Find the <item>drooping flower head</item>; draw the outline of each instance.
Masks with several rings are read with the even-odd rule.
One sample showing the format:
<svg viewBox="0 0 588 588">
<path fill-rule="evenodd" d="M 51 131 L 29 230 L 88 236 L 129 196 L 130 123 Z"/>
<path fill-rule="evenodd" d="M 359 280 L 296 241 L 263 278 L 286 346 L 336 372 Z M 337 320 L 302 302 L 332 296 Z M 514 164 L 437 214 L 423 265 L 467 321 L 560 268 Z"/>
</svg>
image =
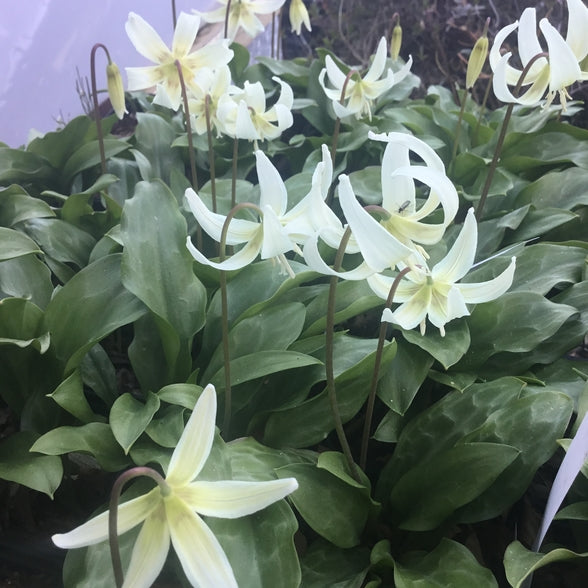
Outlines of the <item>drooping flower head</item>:
<svg viewBox="0 0 588 588">
<path fill-rule="evenodd" d="M 588 53 L 588 9 L 581 0 L 567 0 L 569 13 L 566 40 L 545 18 L 540 21 L 539 26 L 547 47 L 544 51 L 537 35 L 536 12 L 534 8 L 528 8 L 523 11 L 520 20 L 501 29 L 497 34 L 489 56 L 491 66 L 494 73 L 493 86 L 495 94 L 499 100 L 527 105 L 534 105 L 540 102 L 547 91 L 546 105 L 550 104 L 558 93 L 564 110 L 569 95 L 567 87 L 579 80 L 588 79 L 588 73 L 581 70 L 580 64 Z M 526 90 L 519 96 L 515 96 L 508 86 L 516 86 L 523 72 L 510 65 L 511 51 L 501 56 L 500 48 L 510 34 L 517 30 L 519 58 L 524 69 L 534 57 L 545 52 L 549 55 L 540 57 L 530 66 L 522 85 Z"/>
<path fill-rule="evenodd" d="M 271 14 L 279 10 L 283 5 L 286 0 L 231 0 L 229 11 L 228 31 L 227 35 L 230 40 L 234 40 L 239 30 L 242 29 L 251 37 L 255 37 L 265 29 L 264 25 L 260 20 L 257 15 L 264 15 Z M 206 23 L 225 23 L 228 0 L 216 0 L 221 6 L 209 12 L 202 13 L 198 13 Z"/>
<path fill-rule="evenodd" d="M 220 544 L 200 515 L 224 518 L 237 518 L 256 512 L 285 497 L 299 486 L 294 478 L 261 482 L 233 481 L 197 481 L 211 451 L 215 432 L 216 392 L 213 385 L 208 385 L 199 398 L 169 463 L 164 491 L 158 486 L 147 493 L 122 504 L 118 510 L 118 533 L 122 534 L 138 525 L 143 524 L 134 546 L 123 586 L 150 587 L 163 568 L 171 542 L 190 584 L 202 588 L 237 588 L 237 583 L 229 561 Z M 68 549 L 82 547 L 105 541 L 108 537 L 108 511 L 67 533 L 54 535 L 52 539 L 57 546 Z"/>
<path fill-rule="evenodd" d="M 193 46 L 200 26 L 200 17 L 181 12 L 177 20 L 171 50 L 167 47 L 158 34 L 147 22 L 138 15 L 131 11 L 125 26 L 126 31 L 131 41 L 139 53 L 158 65 L 126 68 L 128 80 L 128 91 L 145 90 L 156 86 L 155 103 L 177 110 L 181 102 L 181 87 L 175 60 L 179 61 L 185 83 L 189 85 L 198 70 L 203 67 L 218 68 L 229 63 L 234 53 L 229 47 L 226 40 L 212 42 L 202 48 L 193 50 Z"/>
<path fill-rule="evenodd" d="M 515 268 L 515 257 L 501 274 L 489 281 L 478 283 L 458 283 L 473 267 L 477 244 L 477 226 L 473 209 L 470 209 L 460 233 L 447 255 L 430 270 L 425 265 L 413 268 L 400 283 L 394 297 L 394 301 L 403 303 L 393 312 L 389 309 L 385 309 L 382 317 L 383 321 L 395 323 L 408 330 L 420 325 L 421 334 L 425 334 L 426 318 L 439 329 L 443 337 L 445 333 L 445 324 L 456 318 L 470 314 L 466 304 L 482 303 L 496 299 L 508 290 L 512 284 Z M 367 281 L 374 293 L 386 300 L 395 277 L 378 274 L 368 277 Z"/>
<path fill-rule="evenodd" d="M 289 13 L 289 18 L 292 29 L 297 35 L 301 35 L 301 30 L 303 23 L 308 31 L 312 31 L 308 11 L 303 1 L 304 0 L 292 0 L 290 4 Z"/>
<path fill-rule="evenodd" d="M 371 120 L 373 103 L 379 97 L 399 82 L 409 73 L 412 62 L 412 58 L 395 74 L 390 67 L 386 72 L 387 46 L 386 38 L 382 36 L 371 65 L 366 74 L 362 77 L 355 73 L 348 79 L 346 74 L 336 65 L 334 60 L 328 55 L 325 60 L 325 68 L 319 73 L 319 81 L 327 96 L 331 101 L 336 115 L 341 119 L 352 115 L 359 119 L 366 116 Z M 325 83 L 325 76 L 327 76 L 332 87 L 328 87 Z M 342 101 L 342 92 L 345 85 L 345 93 Z M 381 77 L 385 72 L 385 77 Z"/>
</svg>

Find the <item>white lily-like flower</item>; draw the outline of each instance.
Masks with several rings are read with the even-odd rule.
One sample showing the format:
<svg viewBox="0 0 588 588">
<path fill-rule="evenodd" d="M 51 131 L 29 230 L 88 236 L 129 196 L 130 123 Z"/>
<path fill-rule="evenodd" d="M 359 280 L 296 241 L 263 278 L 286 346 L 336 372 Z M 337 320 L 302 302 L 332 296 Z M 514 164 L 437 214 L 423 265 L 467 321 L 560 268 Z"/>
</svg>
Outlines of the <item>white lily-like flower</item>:
<svg viewBox="0 0 588 588">
<path fill-rule="evenodd" d="M 209 457 L 215 432 L 216 392 L 213 385 L 208 385 L 199 398 L 170 461 L 163 491 L 159 486 L 145 494 L 122 504 L 118 510 L 118 533 L 122 534 L 142 523 L 142 527 L 133 549 L 130 564 L 125 577 L 124 587 L 148 587 L 155 581 L 165 563 L 171 542 L 190 583 L 201 588 L 238 587 L 229 561 L 215 536 L 199 515 L 223 518 L 237 518 L 254 513 L 283 498 L 298 488 L 295 478 L 261 482 L 235 481 L 198 481 L 197 478 Z M 108 512 L 104 512 L 69 533 L 53 535 L 52 539 L 57 546 L 69 549 L 96 544 L 108 539 Z"/>
<path fill-rule="evenodd" d="M 227 233 L 226 244 L 231 245 L 245 244 L 242 248 L 229 258 L 221 262 L 214 262 L 205 257 L 192 243 L 188 236 L 187 246 L 194 259 L 200 263 L 226 271 L 239 269 L 249 264 L 260 254 L 262 259 L 275 258 L 286 272 L 293 278 L 294 274 L 283 254 L 292 250 L 302 256 L 299 243 L 306 239 L 308 231 L 304 227 L 310 226 L 305 222 L 294 224 L 297 216 L 308 213 L 306 207 L 298 207 L 287 213 L 287 191 L 285 185 L 278 172 L 264 153 L 258 150 L 255 153 L 260 192 L 259 212 L 261 218 L 257 222 L 244 219 L 234 218 L 230 221 Z M 210 211 L 198 195 L 190 188 L 184 193 L 187 203 L 192 213 L 205 232 L 215 240 L 220 242 L 223 227 L 227 217 Z"/>
<path fill-rule="evenodd" d="M 445 335 L 444 325 L 454 319 L 470 314 L 466 304 L 482 303 L 496 299 L 508 290 L 512 284 L 516 261 L 513 256 L 510 264 L 501 274 L 489 281 L 478 283 L 458 283 L 469 271 L 473 267 L 477 243 L 477 226 L 473 208 L 467 214 L 462 230 L 447 255 L 429 271 L 426 267 L 414 267 L 399 284 L 393 302 L 403 303 L 393 312 L 387 308 L 383 312 L 382 321 L 394 323 L 408 330 L 420 325 L 421 334 L 425 334 L 426 318 Z M 374 293 L 385 300 L 394 281 L 394 277 L 379 274 L 368 277 L 368 282 Z"/>
<path fill-rule="evenodd" d="M 289 13 L 289 18 L 292 29 L 297 35 L 301 35 L 301 29 L 303 24 L 309 32 L 311 28 L 310 20 L 307 8 L 302 0 L 292 0 L 290 4 Z"/>
<path fill-rule="evenodd" d="M 180 63 L 185 84 L 188 86 L 199 69 L 203 67 L 218 68 L 229 63 L 233 55 L 233 51 L 229 49 L 227 40 L 211 43 L 197 50 L 192 50 L 200 24 L 200 17 L 181 12 L 177 20 L 171 50 L 167 47 L 158 34 L 145 20 L 131 11 L 125 26 L 126 31 L 131 41 L 139 53 L 158 65 L 126 68 L 128 80 L 128 91 L 136 91 L 156 87 L 155 103 L 177 110 L 181 102 L 181 87 L 178 73 L 175 63 L 177 59 Z"/>
<path fill-rule="evenodd" d="M 579 80 L 588 79 L 588 72 L 581 72 L 580 63 L 588 53 L 588 42 L 586 32 L 588 25 L 588 8 L 579 0 L 568 0 L 569 17 L 567 34 L 565 41 L 557 30 L 544 18 L 538 24 L 546 43 L 548 58 L 540 57 L 531 66 L 521 87 L 530 86 L 518 97 L 513 95 L 508 86 L 516 86 L 523 72 L 509 64 L 512 53 L 500 54 L 501 45 L 511 33 L 518 29 L 518 50 L 521 63 L 524 69 L 535 56 L 544 52 L 537 35 L 535 8 L 528 8 L 524 10 L 519 21 L 505 27 L 498 32 L 489 55 L 490 64 L 494 73 L 493 84 L 494 92 L 498 99 L 504 102 L 512 102 L 530 106 L 539 103 L 547 90 L 546 106 L 550 105 L 558 93 L 564 110 L 569 97 L 567 87 Z"/>
<path fill-rule="evenodd" d="M 215 70 L 208 68 L 203 68 L 197 72 L 190 87 L 190 94 L 188 100 L 189 109 L 192 123 L 192 129 L 199 134 L 203 134 L 207 132 L 206 109 L 208 106 L 211 128 L 216 128 L 218 137 L 224 130 L 224 126 L 217 113 L 219 101 L 229 90 L 231 79 L 231 73 L 228 66 L 223 66 Z"/>
<path fill-rule="evenodd" d="M 217 110 L 217 116 L 229 136 L 254 141 L 267 139 L 272 140 L 280 136 L 282 132 L 293 124 L 293 117 L 291 111 L 293 104 L 293 93 L 291 87 L 274 75 L 273 80 L 280 84 L 281 89 L 279 97 L 275 104 L 266 111 L 266 101 L 265 90 L 260 82 L 252 83 L 245 81 L 243 90 L 234 86 L 225 95 L 220 97 Z"/>
<path fill-rule="evenodd" d="M 279 10 L 283 5 L 286 0 L 231 0 L 229 11 L 228 34 L 229 39 L 234 40 L 241 27 L 250 37 L 255 37 L 266 28 L 256 15 L 262 15 L 271 14 Z M 221 6 L 209 12 L 204 13 L 198 12 L 204 21 L 210 23 L 225 22 L 228 2 L 228 0 L 216 0 Z"/>
<path fill-rule="evenodd" d="M 453 184 L 446 175 L 443 162 L 431 147 L 421 140 L 409 134 L 393 132 L 385 134 L 376 134 L 370 131 L 369 139 L 387 142 L 381 167 L 382 207 L 389 213 L 389 217 L 380 222 L 385 228 L 408 247 L 415 248 L 415 243 L 431 245 L 438 242 L 457 213 L 459 205 L 459 197 Z M 417 209 L 415 180 L 427 185 L 430 189 L 429 195 L 423 205 Z M 443 222 L 436 224 L 426 223 L 421 221 L 437 209 L 441 205 L 443 212 Z M 412 151 L 424 161 L 425 166 L 411 164 L 410 157 Z"/>
<path fill-rule="evenodd" d="M 397 83 L 401 81 L 409 72 L 412 64 L 412 58 L 395 74 L 391 68 L 387 69 L 385 77 L 380 79 L 386 69 L 387 49 L 386 37 L 382 37 L 371 65 L 368 71 L 362 79 L 356 72 L 347 81 L 347 75 L 341 71 L 329 55 L 325 60 L 325 68 L 319 73 L 319 81 L 328 98 L 332 101 L 333 108 L 337 117 L 342 118 L 353 115 L 359 119 L 366 115 L 371 121 L 373 102 Z M 329 88 L 325 84 L 326 74 L 333 87 Z M 342 101 L 342 91 L 346 83 L 345 94 Z"/>
</svg>

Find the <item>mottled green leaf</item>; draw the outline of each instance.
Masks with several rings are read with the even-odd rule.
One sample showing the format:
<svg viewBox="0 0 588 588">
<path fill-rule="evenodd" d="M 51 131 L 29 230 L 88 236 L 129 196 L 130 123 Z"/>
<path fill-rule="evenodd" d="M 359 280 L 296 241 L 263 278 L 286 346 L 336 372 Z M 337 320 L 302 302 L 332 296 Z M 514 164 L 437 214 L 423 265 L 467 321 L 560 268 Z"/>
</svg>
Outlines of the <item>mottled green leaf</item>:
<svg viewBox="0 0 588 588">
<path fill-rule="evenodd" d="M 160 400 L 158 396 L 151 392 L 147 392 L 145 403 L 134 398 L 130 393 L 126 393 L 120 396 L 114 403 L 110 411 L 109 420 L 113 435 L 126 454 L 128 454 L 130 448 L 133 444 L 145 430 L 160 406 Z"/>
</svg>

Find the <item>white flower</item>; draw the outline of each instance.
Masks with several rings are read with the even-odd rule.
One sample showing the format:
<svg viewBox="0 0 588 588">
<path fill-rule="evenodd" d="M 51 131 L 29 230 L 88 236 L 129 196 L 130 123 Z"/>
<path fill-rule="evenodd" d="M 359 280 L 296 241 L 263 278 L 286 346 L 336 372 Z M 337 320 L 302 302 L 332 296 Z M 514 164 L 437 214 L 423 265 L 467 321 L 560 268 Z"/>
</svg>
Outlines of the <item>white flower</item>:
<svg viewBox="0 0 588 588">
<path fill-rule="evenodd" d="M 303 23 L 308 31 L 312 31 L 308 12 L 303 0 L 292 0 L 290 4 L 289 13 L 289 18 L 293 32 L 296 32 L 297 36 L 301 34 L 301 30 Z"/>
<path fill-rule="evenodd" d="M 286 0 L 232 0 L 230 5 L 229 14 L 228 37 L 232 40 L 234 40 L 240 27 L 250 36 L 254 37 L 264 30 L 264 25 L 257 17 L 258 14 L 264 15 L 273 13 L 279 10 L 283 5 Z M 222 6 L 212 11 L 205 13 L 199 13 L 205 22 L 212 23 L 225 22 L 228 0 L 216 0 Z"/>
<path fill-rule="evenodd" d="M 341 96 L 347 77 L 337 66 L 331 57 L 327 56 L 325 60 L 325 68 L 319 73 L 319 81 L 327 96 L 332 102 L 333 108 L 337 117 L 342 118 L 353 115 L 358 119 L 366 116 L 371 120 L 373 103 L 376 99 L 387 91 L 395 84 L 401 81 L 409 72 L 412 62 L 412 57 L 396 74 L 388 67 L 385 78 L 380 79 L 386 67 L 387 51 L 387 43 L 385 37 L 382 37 L 371 65 L 368 71 L 362 79 L 358 74 L 353 74 L 347 82 L 344 98 L 341 102 Z M 328 88 L 325 84 L 325 75 L 327 75 L 334 88 Z"/>
<path fill-rule="evenodd" d="M 291 87 L 274 75 L 272 79 L 280 84 L 281 88 L 280 96 L 275 104 L 266 111 L 266 101 L 265 92 L 261 82 L 252 83 L 245 81 L 243 89 L 232 87 L 229 92 L 219 99 L 217 115 L 228 135 L 241 139 L 247 139 L 251 141 L 270 139 L 275 139 L 280 136 L 282 132 L 293 124 L 293 117 L 291 111 L 293 104 L 293 93 Z"/>
<path fill-rule="evenodd" d="M 520 21 L 504 27 L 497 34 L 489 56 L 490 64 L 494 72 L 493 85 L 495 94 L 499 100 L 527 105 L 537 104 L 547 91 L 546 105 L 550 105 L 557 93 L 564 108 L 569 95 L 566 88 L 580 79 L 588 79 L 588 72 L 581 72 L 580 63 L 588 53 L 588 42 L 586 32 L 588 25 L 588 8 L 579 0 L 568 0 L 569 17 L 566 41 L 545 18 L 540 21 L 539 26 L 547 46 L 548 58 L 540 57 L 534 62 L 524 80 L 522 87 L 530 86 L 518 97 L 513 95 L 509 87 L 517 85 L 522 72 L 509 64 L 512 53 L 500 54 L 501 45 L 510 34 L 518 29 L 518 50 L 521 63 L 524 69 L 528 65 L 533 57 L 544 52 L 537 35 L 535 8 L 528 8 L 523 11 Z"/>
<path fill-rule="evenodd" d="M 190 87 L 190 92 L 188 101 L 193 130 L 199 134 L 203 134 L 207 132 L 206 114 L 207 100 L 208 104 L 211 128 L 216 128 L 218 137 L 224 130 L 224 126 L 218 116 L 218 105 L 220 100 L 228 91 L 230 86 L 231 76 L 230 70 L 228 66 L 223 66 L 215 70 L 204 68 L 200 69 L 196 74 Z"/>
<path fill-rule="evenodd" d="M 459 199 L 456 189 L 445 173 L 444 164 L 434 150 L 421 140 L 411 135 L 394 132 L 383 134 L 375 134 L 370 131 L 369 139 L 387 142 L 381 167 L 382 207 L 389 213 L 389 217 L 380 222 L 384 227 L 408 247 L 415 248 L 415 243 L 426 244 L 433 244 L 438 242 L 457 213 L 459 205 Z M 423 205 L 417 209 L 415 179 L 430 188 L 429 194 Z M 443 221 L 437 224 L 425 223 L 421 221 L 437 209 L 441 205 L 443 212 Z M 424 161 L 425 166 L 411 164 L 410 157 L 412 151 Z"/>
<path fill-rule="evenodd" d="M 192 243 L 188 236 L 187 246 L 193 257 L 199 262 L 226 271 L 239 269 L 249 264 L 260 254 L 262 259 L 276 258 L 284 270 L 295 277 L 284 255 L 288 250 L 303 255 L 296 241 L 306 238 L 305 222 L 289 230 L 288 225 L 304 212 L 304 207 L 298 208 L 295 213 L 287 213 L 287 193 L 285 185 L 278 172 L 263 152 L 257 150 L 255 154 L 260 193 L 259 209 L 261 218 L 258 222 L 236 218 L 231 219 L 228 229 L 226 244 L 231 245 L 245 244 L 242 248 L 229 258 L 221 262 L 214 262 L 205 257 Z M 205 232 L 215 240 L 220 242 L 222 230 L 226 220 L 226 216 L 212 212 L 208 209 L 197 194 L 190 188 L 184 193 L 187 203 L 192 213 Z"/>
<path fill-rule="evenodd" d="M 155 103 L 177 110 L 181 102 L 181 86 L 175 60 L 179 60 L 186 87 L 190 84 L 196 72 L 203 67 L 218 68 L 227 64 L 232 59 L 233 53 L 226 40 L 209 44 L 192 52 L 192 48 L 200 25 L 200 17 L 183 13 L 179 14 L 170 51 L 157 33 L 146 21 L 131 11 L 125 26 L 126 31 L 131 41 L 139 53 L 158 65 L 126 68 L 128 80 L 128 91 L 144 90 L 156 86 Z"/>
<path fill-rule="evenodd" d="M 425 334 L 426 318 L 439 329 L 443 337 L 445 333 L 444 325 L 454 319 L 470 314 L 466 305 L 485 302 L 496 299 L 509 289 L 512 283 L 515 269 L 515 258 L 513 257 L 509 266 L 498 276 L 486 282 L 476 283 L 457 283 L 473 267 L 477 243 L 477 226 L 473 209 L 470 209 L 460 233 L 448 254 L 429 271 L 426 267 L 420 269 L 415 267 L 406 274 L 406 279 L 401 281 L 394 296 L 394 301 L 403 303 L 393 312 L 389 309 L 385 309 L 382 316 L 383 321 L 395 323 L 408 330 L 420 325 L 421 334 Z M 394 278 L 389 276 L 374 275 L 368 278 L 368 282 L 374 293 L 384 299 L 388 297 Z"/>
<path fill-rule="evenodd" d="M 238 587 L 231 566 L 217 539 L 199 515 L 226 518 L 237 518 L 256 512 L 281 499 L 298 488 L 295 478 L 262 482 L 228 481 L 200 481 L 196 480 L 210 454 L 215 431 L 216 391 L 212 385 L 208 385 L 201 394 L 171 459 L 165 480 L 167 487 L 164 491 L 158 486 L 146 494 L 122 504 L 118 510 L 118 533 L 121 534 L 143 523 L 132 552 L 131 560 L 123 586 L 148 587 L 155 581 L 165 563 L 171 542 L 190 584 L 201 588 Z M 86 546 L 105 541 L 108 536 L 108 511 L 68 533 L 55 535 L 51 538 L 57 546 L 68 549 Z"/>
</svg>

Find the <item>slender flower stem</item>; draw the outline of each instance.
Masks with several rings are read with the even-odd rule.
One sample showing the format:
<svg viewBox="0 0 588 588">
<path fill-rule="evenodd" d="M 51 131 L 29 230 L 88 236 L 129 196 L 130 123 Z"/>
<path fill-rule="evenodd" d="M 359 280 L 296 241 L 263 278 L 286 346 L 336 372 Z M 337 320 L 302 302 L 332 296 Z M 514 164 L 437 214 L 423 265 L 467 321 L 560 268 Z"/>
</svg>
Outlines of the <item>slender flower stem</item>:
<svg viewBox="0 0 588 588">
<path fill-rule="evenodd" d="M 335 158 L 337 147 L 340 130 L 341 120 L 339 117 L 337 117 L 333 134 L 333 140 L 331 148 L 331 158 L 333 162 L 333 166 L 335 163 Z M 345 99 L 346 91 L 349 81 L 354 74 L 359 73 L 355 70 L 350 70 L 347 75 L 342 87 L 341 94 L 339 101 L 342 106 Z"/>
<path fill-rule="evenodd" d="M 156 471 L 148 467 L 136 467 L 122 473 L 115 482 L 112 489 L 109 510 L 108 527 L 111 558 L 115 578 L 116 588 L 122 588 L 124 581 L 124 577 L 119 547 L 117 527 L 117 518 L 119 502 L 122 489 L 126 483 L 132 479 L 143 476 L 152 478 L 159 486 L 163 494 L 169 493 L 169 487 L 163 477 Z"/>
<path fill-rule="evenodd" d="M 228 303 L 226 271 L 220 269 L 221 315 L 221 320 L 222 342 L 224 366 L 225 384 L 225 399 L 223 429 L 223 435 L 225 439 L 229 438 L 230 425 L 232 408 L 232 398 L 229 341 L 228 308 Z M 225 219 L 221 233 L 220 246 L 220 262 L 224 261 L 226 252 L 226 243 L 229 226 L 231 221 L 240 210 L 247 208 L 251 208 L 255 210 L 262 216 L 263 212 L 257 205 L 250 203 L 241 203 L 233 207 Z"/>
<path fill-rule="evenodd" d="M 462 101 L 461 106 L 459 113 L 453 145 L 451 160 L 449 165 L 450 175 L 452 175 L 455 164 L 459 142 L 460 137 L 461 133 L 465 108 L 468 98 L 469 93 L 466 88 Z"/>
<path fill-rule="evenodd" d="M 212 135 L 212 129 L 210 113 L 210 103 L 211 99 L 210 95 L 206 95 L 205 100 L 205 113 L 207 130 L 209 157 L 209 165 L 211 184 L 212 206 L 213 212 L 217 213 L 216 187 L 215 176 L 215 162 Z"/>
<path fill-rule="evenodd" d="M 381 322 L 378 342 L 369 396 L 365 416 L 360 457 L 360 467 L 365 471 L 367 463 L 368 448 L 370 436 L 378 382 L 387 328 L 387 323 Z M 400 281 L 412 269 L 408 267 L 400 271 L 394 280 L 385 304 L 385 308 L 390 308 Z"/>
<path fill-rule="evenodd" d="M 177 22 L 177 15 L 176 8 L 176 4 L 175 0 L 171 0 L 172 12 L 173 26 L 174 30 L 175 30 Z"/>
<path fill-rule="evenodd" d="M 276 26 L 275 27 L 276 21 L 276 13 L 275 11 L 272 15 L 271 39 L 270 57 L 273 58 L 271 59 L 276 58 L 277 49 L 276 46 L 276 30 L 275 32 Z"/>
<path fill-rule="evenodd" d="M 226 10 L 224 26 L 224 39 L 228 38 L 228 33 L 229 19 L 231 4 L 231 0 L 228 0 Z"/>
<path fill-rule="evenodd" d="M 489 77 L 487 85 L 484 93 L 477 120 L 476 125 L 473 136 L 473 140 L 474 146 L 477 142 L 479 129 L 481 122 L 482 117 L 486 109 L 486 106 L 492 84 L 492 77 L 493 76 Z"/>
<path fill-rule="evenodd" d="M 500 134 L 498 138 L 494 153 L 478 205 L 475 212 L 476 220 L 481 220 L 483 210 L 501 154 L 509 123 L 514 107 L 515 103 L 511 102 L 508 106 L 502 124 Z M 523 69 L 513 93 L 517 97 L 525 78 L 533 65 L 537 60 L 544 57 L 548 58 L 549 54 L 544 52 L 536 55 L 531 59 Z"/>
<path fill-rule="evenodd" d="M 348 465 L 349 470 L 352 476 L 357 482 L 361 482 L 358 470 L 353 458 L 349 444 L 345 434 L 337 400 L 334 371 L 334 323 L 336 299 L 336 289 L 338 281 L 337 275 L 330 278 L 326 320 L 325 344 L 326 350 L 325 366 L 328 396 L 337 436 Z M 348 226 L 345 232 L 338 249 L 333 267 L 335 271 L 339 270 L 341 266 L 343 257 L 351 232 Z"/>
<path fill-rule="evenodd" d="M 238 139 L 235 135 L 233 147 L 232 170 L 231 196 L 231 208 L 234 208 L 236 204 L 236 190 L 237 170 L 237 166 L 239 146 Z"/>
<path fill-rule="evenodd" d="M 106 163 L 102 122 L 99 107 L 97 92 L 96 72 L 95 63 L 95 56 L 96 52 L 100 47 L 105 52 L 109 63 L 111 63 L 110 55 L 106 46 L 101 43 L 97 43 L 92 47 L 91 54 L 91 73 L 92 93 L 94 108 L 94 116 L 96 124 L 101 166 L 101 173 L 106 175 Z"/>
</svg>

